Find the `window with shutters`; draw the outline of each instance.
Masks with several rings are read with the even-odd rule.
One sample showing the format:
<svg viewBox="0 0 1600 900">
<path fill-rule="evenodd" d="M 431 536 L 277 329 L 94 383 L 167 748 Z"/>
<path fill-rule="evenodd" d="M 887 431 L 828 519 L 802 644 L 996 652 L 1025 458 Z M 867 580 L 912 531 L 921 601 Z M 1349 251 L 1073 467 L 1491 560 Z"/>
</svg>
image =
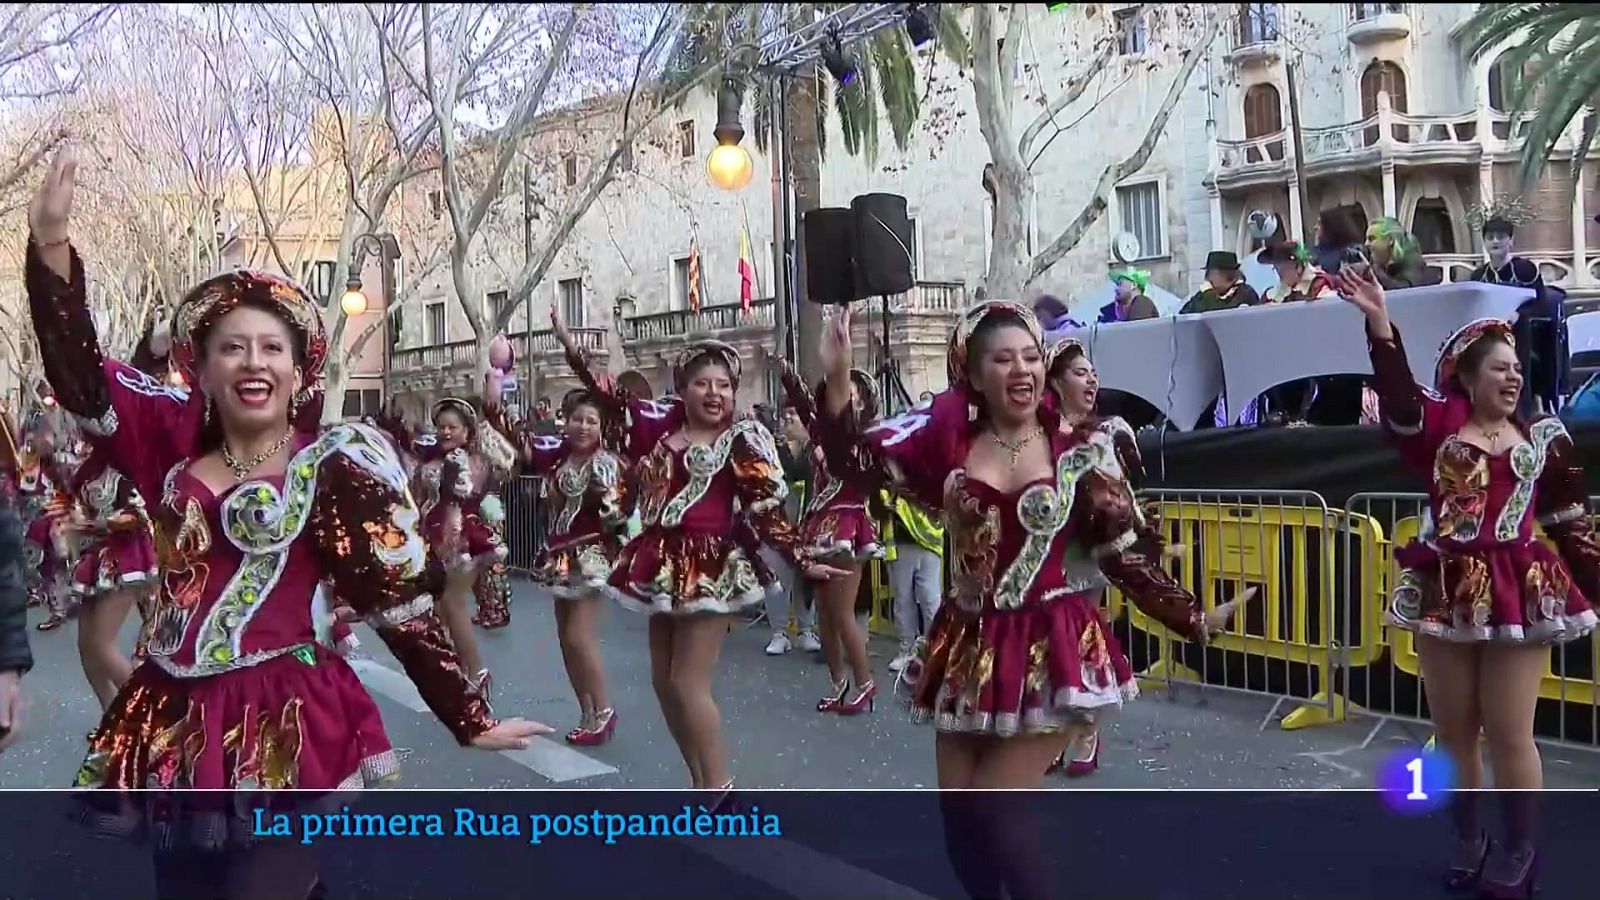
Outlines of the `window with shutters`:
<svg viewBox="0 0 1600 900">
<path fill-rule="evenodd" d="M 326 304 L 331 294 L 333 277 L 336 261 L 317 261 L 307 265 L 303 279 L 303 284 L 308 293 L 321 303 Z"/>
<path fill-rule="evenodd" d="M 1406 11 L 1404 3 L 1350 3 L 1350 19 L 1353 23 L 1374 19 L 1386 14 L 1402 14 Z"/>
<path fill-rule="evenodd" d="M 1375 61 L 1363 72 L 1360 83 L 1361 95 L 1361 106 L 1363 118 L 1375 115 L 1378 108 L 1378 96 L 1381 91 L 1387 93 L 1392 111 L 1404 113 L 1408 110 L 1405 75 L 1397 64 L 1387 61 Z M 1374 125 L 1364 130 L 1367 146 L 1375 145 L 1379 138 L 1379 126 Z M 1401 127 L 1393 130 L 1394 140 L 1405 142 L 1409 136 L 1409 129 Z"/>
<path fill-rule="evenodd" d="M 565 185 L 569 187 L 576 185 L 578 178 L 578 162 L 576 153 L 570 151 L 563 154 L 562 159 Z"/>
<path fill-rule="evenodd" d="M 558 283 L 558 294 L 564 323 L 572 327 L 582 327 L 585 322 L 585 305 L 583 299 L 583 287 L 581 278 L 561 279 Z"/>
<path fill-rule="evenodd" d="M 1132 233 L 1139 242 L 1139 259 L 1161 258 L 1167 256 L 1167 241 L 1164 202 L 1161 183 L 1158 179 L 1117 186 L 1118 231 Z"/>
<path fill-rule="evenodd" d="M 693 159 L 695 155 L 695 126 L 693 120 L 683 120 L 678 123 L 678 141 L 680 158 L 686 160 Z"/>
<path fill-rule="evenodd" d="M 1113 14 L 1115 32 L 1120 55 L 1137 55 L 1146 51 L 1146 35 L 1142 4 L 1117 10 Z"/>
<path fill-rule="evenodd" d="M 442 301 L 427 304 L 426 309 L 424 341 L 427 346 L 434 346 L 446 343 L 446 314 L 445 305 Z"/>
<path fill-rule="evenodd" d="M 686 310 L 690 308 L 689 298 L 690 276 L 690 258 L 686 256 L 673 260 L 672 301 L 675 309 Z"/>
<path fill-rule="evenodd" d="M 344 418 L 348 420 L 358 419 L 369 416 L 377 416 L 381 409 L 381 391 L 377 389 L 347 389 L 344 394 L 343 411 Z"/>
<path fill-rule="evenodd" d="M 1239 5 L 1237 45 L 1241 47 L 1275 42 L 1280 39 L 1281 4 L 1273 3 L 1246 3 Z"/>
<path fill-rule="evenodd" d="M 1274 85 L 1263 83 L 1250 87 L 1244 97 L 1243 107 L 1245 136 L 1247 140 L 1264 137 L 1282 132 L 1284 128 L 1280 93 Z M 1246 150 L 1247 162 L 1279 161 L 1284 158 L 1285 145 L 1281 138 L 1259 146 L 1250 144 Z"/>
</svg>

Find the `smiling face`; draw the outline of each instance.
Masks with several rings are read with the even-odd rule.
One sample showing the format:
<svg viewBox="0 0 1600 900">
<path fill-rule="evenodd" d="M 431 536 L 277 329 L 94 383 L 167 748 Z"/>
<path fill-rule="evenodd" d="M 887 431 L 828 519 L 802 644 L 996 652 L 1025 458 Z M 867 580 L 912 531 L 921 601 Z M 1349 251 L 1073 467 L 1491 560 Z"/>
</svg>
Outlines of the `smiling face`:
<svg viewBox="0 0 1600 900">
<path fill-rule="evenodd" d="M 1063 413 L 1069 418 L 1081 419 L 1093 413 L 1098 393 L 1098 378 L 1094 367 L 1082 353 L 1077 353 L 1054 367 L 1051 387 L 1061 401 Z"/>
<path fill-rule="evenodd" d="M 734 408 L 734 385 L 730 372 L 724 364 L 710 356 L 702 356 L 689 367 L 685 373 L 682 391 L 686 414 L 691 424 L 698 428 L 712 428 L 724 425 L 732 416 Z"/>
<path fill-rule="evenodd" d="M 246 434 L 286 427 L 290 402 L 302 386 L 293 333 L 285 320 L 270 311 L 243 305 L 220 318 L 205 337 L 199 367 L 199 385 L 212 402 L 225 433 Z"/>
<path fill-rule="evenodd" d="M 968 365 L 973 386 L 984 398 L 986 410 L 995 421 L 1005 424 L 1019 424 L 1036 416 L 1044 379 L 1043 353 L 1030 331 L 1020 325 L 1005 322 L 974 336 L 972 343 L 978 351 L 975 365 Z"/>
<path fill-rule="evenodd" d="M 1126 304 L 1132 300 L 1138 293 L 1137 286 L 1131 280 L 1125 279 L 1117 279 L 1114 283 L 1115 298 L 1118 302 Z"/>
<path fill-rule="evenodd" d="M 470 436 L 470 429 L 465 418 L 457 409 L 445 408 L 437 413 L 434 420 L 437 441 L 445 452 L 460 448 L 465 445 Z"/>
<path fill-rule="evenodd" d="M 1460 378 L 1478 414 L 1492 419 L 1507 418 L 1514 414 L 1523 384 L 1523 374 L 1514 349 L 1502 340 L 1482 339 L 1462 355 Z"/>
<path fill-rule="evenodd" d="M 591 451 L 599 446 L 601 434 L 601 421 L 599 411 L 594 405 L 587 403 L 578 403 L 573 405 L 566 417 L 564 429 L 566 437 L 576 450 L 583 452 Z"/>
</svg>

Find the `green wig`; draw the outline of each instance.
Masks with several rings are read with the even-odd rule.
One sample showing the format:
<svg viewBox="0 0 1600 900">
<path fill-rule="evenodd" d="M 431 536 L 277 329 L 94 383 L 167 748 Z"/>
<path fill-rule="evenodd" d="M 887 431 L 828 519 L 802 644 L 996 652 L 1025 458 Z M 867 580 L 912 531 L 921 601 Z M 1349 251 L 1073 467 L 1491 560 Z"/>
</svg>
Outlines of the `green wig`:
<svg viewBox="0 0 1600 900">
<path fill-rule="evenodd" d="M 1419 248 L 1414 236 L 1401 225 L 1399 221 L 1391 217 L 1380 217 L 1370 224 L 1367 231 L 1367 239 L 1370 243 L 1375 238 L 1386 240 L 1391 244 L 1390 257 L 1394 263 L 1404 263 L 1418 255 Z"/>
<path fill-rule="evenodd" d="M 1149 288 L 1150 272 L 1129 267 L 1124 269 L 1112 272 L 1110 278 L 1113 283 L 1120 280 L 1127 280 L 1134 284 L 1143 295 Z"/>
</svg>

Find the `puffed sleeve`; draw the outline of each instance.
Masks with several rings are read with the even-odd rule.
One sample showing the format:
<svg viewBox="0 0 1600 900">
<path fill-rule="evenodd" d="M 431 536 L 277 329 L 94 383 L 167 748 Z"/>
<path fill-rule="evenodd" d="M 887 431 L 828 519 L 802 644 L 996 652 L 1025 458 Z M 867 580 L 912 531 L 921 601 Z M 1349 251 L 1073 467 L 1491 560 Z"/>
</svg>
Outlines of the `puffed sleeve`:
<svg viewBox="0 0 1600 900">
<path fill-rule="evenodd" d="M 565 352 L 566 361 L 583 386 L 601 406 L 606 420 L 611 425 L 607 438 L 608 445 L 622 448 L 628 460 L 637 461 L 648 455 L 658 443 L 683 426 L 684 413 L 681 401 L 662 402 L 637 397 L 608 378 L 600 379 L 595 376 L 584 353 L 578 350 Z"/>
<path fill-rule="evenodd" d="M 71 252 L 71 279 L 63 279 L 44 263 L 30 237 L 25 258 L 25 279 L 31 315 L 41 352 L 42 366 L 60 405 L 78 420 L 89 439 L 107 455 L 108 462 L 128 475 L 145 495 L 158 496 L 167 470 L 191 453 L 204 409 L 185 389 L 169 386 L 133 368 L 103 356 L 87 304 L 84 264 L 74 248 Z"/>
<path fill-rule="evenodd" d="M 1581 459 L 1570 437 L 1559 419 L 1547 418 L 1534 423 L 1531 429 L 1536 443 L 1542 439 L 1540 431 L 1549 429 L 1559 432 L 1548 438 L 1546 461 L 1536 485 L 1535 508 L 1538 523 L 1557 548 L 1580 590 L 1589 598 L 1600 597 L 1600 548 L 1596 545 L 1588 512 L 1586 479 Z"/>
<path fill-rule="evenodd" d="M 1373 387 L 1379 399 L 1379 421 L 1408 466 L 1425 474 L 1431 473 L 1434 452 L 1443 437 L 1439 432 L 1443 423 L 1444 400 L 1436 395 L 1425 391 L 1418 385 L 1411 372 L 1399 330 L 1391 324 L 1392 340 L 1380 341 L 1368 334 L 1369 353 L 1374 374 Z"/>
<path fill-rule="evenodd" d="M 817 403 L 817 420 L 814 431 L 823 450 L 829 472 L 858 484 L 869 497 L 889 487 L 931 511 L 942 510 L 945 482 L 959 464 L 958 442 L 969 428 L 965 401 L 956 392 L 946 391 L 901 414 L 861 429 L 854 414 L 832 415 L 825 403 Z"/>
<path fill-rule="evenodd" d="M 474 448 L 477 454 L 484 462 L 490 482 L 494 484 L 502 483 L 511 477 L 515 470 L 519 454 L 512 441 L 498 428 L 486 425 L 475 430 Z"/>
<path fill-rule="evenodd" d="M 794 408 L 802 424 L 808 429 L 812 428 L 816 418 L 816 406 L 811 393 L 791 366 L 784 364 L 780 370 L 781 381 L 789 404 Z"/>
<path fill-rule="evenodd" d="M 1123 489 L 1128 492 L 1133 519 L 1133 529 L 1137 537 L 1137 550 L 1144 554 L 1160 560 L 1166 545 L 1165 536 L 1160 524 L 1159 504 L 1153 502 L 1148 507 L 1138 501 L 1137 492 L 1144 482 L 1145 472 L 1136 436 L 1131 427 L 1121 417 L 1110 417 L 1103 422 L 1101 427 L 1110 437 Z"/>
<path fill-rule="evenodd" d="M 797 532 L 783 510 L 788 489 L 773 437 L 763 425 L 753 419 L 744 419 L 735 424 L 736 433 L 730 453 L 729 464 L 734 474 L 736 491 L 744 516 L 766 544 L 776 550 L 791 564 L 802 565 L 796 556 Z"/>
<path fill-rule="evenodd" d="M 392 446 L 378 431 L 360 426 L 340 426 L 348 431 L 340 447 L 321 464 L 310 524 L 333 595 L 367 619 L 416 685 L 424 701 L 462 746 L 496 725 L 483 696 L 473 687 L 433 606 L 443 584 L 443 569 L 428 551 L 419 531 L 419 514 L 405 485 L 405 476 Z"/>
<path fill-rule="evenodd" d="M 1163 568 L 1158 544 L 1153 552 L 1141 532 L 1139 506 L 1124 479 L 1117 477 L 1111 465 L 1092 468 L 1077 481 L 1075 505 L 1083 510 L 1079 534 L 1109 582 L 1123 592 L 1142 611 L 1175 632 L 1191 640 L 1204 641 L 1203 612 L 1196 598 Z M 1115 453 L 1107 436 L 1098 433 L 1093 439 L 1109 462 Z"/>
</svg>

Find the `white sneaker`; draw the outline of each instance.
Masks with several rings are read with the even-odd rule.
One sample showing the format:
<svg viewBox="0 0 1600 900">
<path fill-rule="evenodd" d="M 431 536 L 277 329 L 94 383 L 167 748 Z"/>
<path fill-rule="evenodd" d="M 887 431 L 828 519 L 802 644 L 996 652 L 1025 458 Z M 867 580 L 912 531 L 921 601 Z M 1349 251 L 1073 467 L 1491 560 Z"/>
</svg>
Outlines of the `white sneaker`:
<svg viewBox="0 0 1600 900">
<path fill-rule="evenodd" d="M 889 670 L 898 673 L 902 672 L 915 658 L 914 653 L 908 649 L 903 649 L 888 665 Z"/>
<path fill-rule="evenodd" d="M 789 652 L 791 648 L 790 640 L 788 636 L 784 631 L 774 632 L 765 650 L 766 654 L 774 656 L 783 655 Z"/>
<path fill-rule="evenodd" d="M 817 652 L 822 650 L 822 645 L 817 635 L 813 631 L 807 630 L 801 632 L 798 637 L 797 642 L 799 648 L 804 651 L 811 652 Z"/>
</svg>

